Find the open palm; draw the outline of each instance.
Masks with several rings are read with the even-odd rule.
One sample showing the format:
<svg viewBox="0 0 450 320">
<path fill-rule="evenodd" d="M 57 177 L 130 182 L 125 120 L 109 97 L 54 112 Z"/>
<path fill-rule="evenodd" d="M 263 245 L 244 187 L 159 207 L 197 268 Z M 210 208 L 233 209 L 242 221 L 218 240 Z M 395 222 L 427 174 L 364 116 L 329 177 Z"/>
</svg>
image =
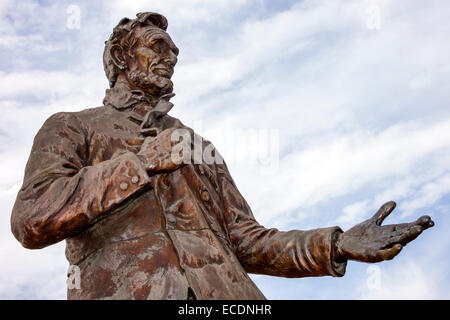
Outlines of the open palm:
<svg viewBox="0 0 450 320">
<path fill-rule="evenodd" d="M 386 203 L 377 211 L 373 217 L 353 227 L 347 231 L 341 234 L 338 240 L 338 253 L 340 257 L 363 262 L 378 262 L 393 259 L 402 249 L 405 245 L 419 236 L 427 228 L 434 226 L 434 223 L 429 216 L 423 216 L 414 222 L 410 223 L 395 224 L 382 226 L 384 219 L 393 211 L 396 206 L 395 202 L 391 201 Z"/>
</svg>

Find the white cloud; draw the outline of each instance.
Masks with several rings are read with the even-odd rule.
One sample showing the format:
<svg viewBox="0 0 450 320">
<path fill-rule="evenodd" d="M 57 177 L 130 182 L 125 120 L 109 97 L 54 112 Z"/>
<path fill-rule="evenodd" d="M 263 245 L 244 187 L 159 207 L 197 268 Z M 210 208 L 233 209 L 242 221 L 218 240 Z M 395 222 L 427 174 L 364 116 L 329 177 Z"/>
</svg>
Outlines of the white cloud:
<svg viewBox="0 0 450 320">
<path fill-rule="evenodd" d="M 438 201 L 441 198 L 449 193 L 450 193 L 450 174 L 448 173 L 432 181 L 428 182 L 421 187 L 413 199 L 405 203 L 405 212 L 407 213 L 416 211 L 418 209 L 432 205 Z"/>
<path fill-rule="evenodd" d="M 232 158 L 232 150 L 227 152 L 225 135 L 243 128 L 279 130 L 280 138 L 279 172 L 273 175 L 262 175 L 258 166 L 228 163 L 236 182 L 261 223 L 287 228 L 305 221 L 305 226 L 340 224 L 344 229 L 370 216 L 385 201 L 396 200 L 401 215 L 392 216 L 397 220 L 410 217 L 425 208 L 436 206 L 436 215 L 446 211 L 450 189 L 450 130 L 449 93 L 450 67 L 448 61 L 450 24 L 447 19 L 450 8 L 444 1 L 429 1 L 425 7 L 421 1 L 299 1 L 291 7 L 277 8 L 273 2 L 252 0 L 216 1 L 113 1 L 101 3 L 81 2 L 81 27 L 78 31 L 65 28 L 69 1 L 39 6 L 35 1 L 2 1 L 0 5 L 0 48 L 15 59 L 3 55 L 0 64 L 0 100 L 4 112 L 0 120 L 0 183 L 1 229 L 0 260 L 8 259 L 9 263 L 0 267 L 0 297 L 9 298 L 65 298 L 65 262 L 62 245 L 31 252 L 20 247 L 9 232 L 9 216 L 34 135 L 46 118 L 56 111 L 73 111 L 100 105 L 107 83 L 101 66 L 103 42 L 122 16 L 133 17 L 138 11 L 156 11 L 165 14 L 169 20 L 169 31 L 181 51 L 175 73 L 176 106 L 172 113 L 215 144 L 227 160 Z M 383 292 L 372 293 L 351 284 L 364 285 L 365 278 L 357 279 L 358 272 L 347 274 L 338 292 L 346 291 L 352 298 L 429 298 L 442 296 L 441 279 L 437 273 L 448 268 L 449 262 L 435 253 L 448 249 L 445 242 L 434 245 L 434 253 L 421 252 L 426 258 L 415 261 L 400 258 L 383 267 Z M 275 278 L 257 277 L 257 281 L 280 293 L 278 297 L 302 297 L 281 287 L 287 283 Z M 371 30 L 366 27 L 368 5 L 377 5 L 380 10 L 380 30 Z M 409 257 L 418 252 L 416 247 L 407 247 L 401 256 Z M 306 281 L 304 292 L 323 291 Z M 246 150 L 256 152 L 255 144 Z M 431 238 L 425 238 L 422 243 L 429 244 Z"/>
<path fill-rule="evenodd" d="M 379 206 L 384 202 L 410 196 L 419 197 L 418 201 L 424 197 L 420 195 L 426 191 L 415 191 L 411 194 L 413 186 L 399 189 L 399 184 L 404 184 L 411 180 L 411 175 L 418 175 L 422 184 L 436 179 L 436 175 L 430 175 L 423 167 L 434 166 L 440 176 L 449 172 L 446 160 L 450 158 L 450 131 L 446 130 L 450 125 L 450 120 L 444 120 L 429 126 L 418 124 L 397 124 L 378 133 L 360 131 L 328 137 L 322 143 L 316 143 L 311 139 L 311 145 L 302 150 L 295 151 L 280 160 L 278 175 L 269 180 L 264 175 L 258 175 L 256 170 L 251 171 L 254 176 L 243 185 L 249 188 L 253 185 L 265 186 L 252 191 L 249 195 L 254 209 L 263 222 L 276 218 L 278 213 L 299 208 L 310 208 L 321 202 L 329 201 L 335 198 L 356 193 L 363 188 L 370 188 L 376 197 L 378 191 L 387 197 L 386 190 L 397 183 L 397 190 L 395 199 L 386 198 L 379 199 L 369 207 L 366 199 L 359 205 L 364 204 L 361 209 Z M 425 198 L 428 206 L 450 191 L 446 176 L 424 189 L 428 190 L 440 190 L 433 193 L 433 198 Z M 347 208 L 337 222 L 345 222 L 352 216 L 361 218 L 363 213 L 356 214 L 352 209 Z M 281 203 L 273 199 L 284 199 Z"/>
<path fill-rule="evenodd" d="M 401 270 L 390 270 L 390 272 L 379 272 L 380 282 L 379 287 L 373 286 L 367 284 L 368 279 L 365 279 L 366 283 L 361 282 L 360 285 L 361 297 L 364 299 L 434 299 L 439 298 L 438 294 L 438 290 L 434 287 L 434 283 L 429 281 L 429 277 L 414 261 L 409 263 L 404 263 Z"/>
<path fill-rule="evenodd" d="M 347 206 L 342 209 L 342 215 L 336 220 L 339 224 L 344 230 L 348 227 L 352 227 L 355 223 L 355 221 L 361 221 L 365 218 L 364 215 L 368 212 L 368 208 L 369 200 L 363 200 L 365 201 L 360 201 Z"/>
</svg>

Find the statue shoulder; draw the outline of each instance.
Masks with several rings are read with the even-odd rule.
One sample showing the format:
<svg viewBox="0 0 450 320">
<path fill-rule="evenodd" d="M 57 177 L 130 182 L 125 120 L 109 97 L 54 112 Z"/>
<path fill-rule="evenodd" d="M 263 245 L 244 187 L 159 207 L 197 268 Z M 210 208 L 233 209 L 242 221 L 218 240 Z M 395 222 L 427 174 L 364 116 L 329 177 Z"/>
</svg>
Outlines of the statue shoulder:
<svg viewBox="0 0 450 320">
<path fill-rule="evenodd" d="M 64 111 L 55 113 L 48 118 L 41 127 L 40 132 L 44 132 L 57 130 L 61 128 L 67 128 L 71 130 L 79 131 L 83 131 L 86 126 L 93 118 L 95 114 L 101 114 L 100 107 L 91 108 L 80 111 L 72 112 Z"/>
</svg>

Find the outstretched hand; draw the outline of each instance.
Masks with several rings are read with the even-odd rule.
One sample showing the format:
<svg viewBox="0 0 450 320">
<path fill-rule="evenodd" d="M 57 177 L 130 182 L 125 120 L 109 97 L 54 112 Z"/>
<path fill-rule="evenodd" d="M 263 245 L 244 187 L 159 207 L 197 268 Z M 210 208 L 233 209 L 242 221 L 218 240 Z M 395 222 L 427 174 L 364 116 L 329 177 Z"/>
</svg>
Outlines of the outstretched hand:
<svg viewBox="0 0 450 320">
<path fill-rule="evenodd" d="M 337 251 L 339 257 L 364 262 L 378 262 L 393 259 L 402 249 L 405 245 L 419 236 L 423 230 L 434 226 L 434 223 L 429 216 L 422 216 L 417 221 L 410 223 L 387 225 L 383 226 L 381 225 L 385 218 L 393 211 L 396 206 L 395 202 L 391 201 L 384 204 L 373 217 L 357 225 L 340 235 L 337 241 Z"/>
</svg>

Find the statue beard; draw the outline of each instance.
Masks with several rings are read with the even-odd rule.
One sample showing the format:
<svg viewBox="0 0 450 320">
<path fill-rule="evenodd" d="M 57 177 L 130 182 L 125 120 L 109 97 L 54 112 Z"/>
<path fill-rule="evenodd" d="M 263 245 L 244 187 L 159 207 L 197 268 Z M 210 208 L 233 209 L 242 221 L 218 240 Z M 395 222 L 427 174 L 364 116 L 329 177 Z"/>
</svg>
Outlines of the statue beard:
<svg viewBox="0 0 450 320">
<path fill-rule="evenodd" d="M 143 91 L 146 91 L 152 94 L 159 94 L 160 96 L 169 93 L 173 92 L 173 82 L 168 78 L 154 74 L 153 72 L 144 72 L 137 69 L 131 70 L 128 74 L 128 79 L 132 81 L 137 87 L 142 88 Z"/>
</svg>

